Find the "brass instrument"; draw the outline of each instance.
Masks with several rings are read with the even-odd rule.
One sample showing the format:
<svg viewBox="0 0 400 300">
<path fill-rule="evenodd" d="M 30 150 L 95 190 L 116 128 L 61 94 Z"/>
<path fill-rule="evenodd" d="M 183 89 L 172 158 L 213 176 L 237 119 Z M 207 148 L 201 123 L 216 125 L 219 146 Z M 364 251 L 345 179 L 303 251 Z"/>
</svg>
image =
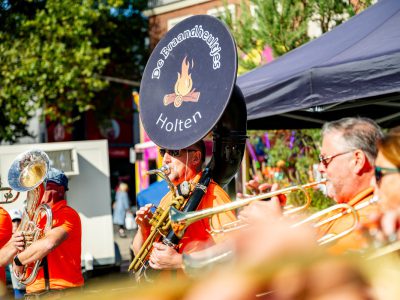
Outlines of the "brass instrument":
<svg viewBox="0 0 400 300">
<path fill-rule="evenodd" d="M 169 210 L 158 207 L 149 221 L 151 226 L 151 231 L 149 235 L 139 251 L 136 255 L 129 267 L 127 271 L 133 270 L 136 274 L 140 269 L 141 271 L 137 276 L 145 276 L 145 272 L 148 266 L 148 257 L 155 241 L 166 235 L 170 229 Z M 170 190 L 173 195 L 173 199 L 171 203 L 171 207 L 178 209 L 182 209 L 187 199 L 180 195 L 178 195 L 176 187 L 172 184 L 167 175 L 168 175 L 170 171 L 167 165 L 162 167 L 162 168 L 154 170 L 150 170 L 147 174 L 156 174 L 160 176 L 166 180 L 170 189 Z"/>
<path fill-rule="evenodd" d="M 280 195 L 284 195 L 292 192 L 300 190 L 304 192 L 307 200 L 305 204 L 298 208 L 285 212 L 285 214 L 290 214 L 306 208 L 311 201 L 306 189 L 317 186 L 317 185 L 326 183 L 326 179 L 323 180 L 299 186 L 293 186 L 281 189 L 276 191 L 265 193 L 255 196 L 234 201 L 234 202 L 212 208 L 192 212 L 184 213 L 172 208 L 170 210 L 170 216 L 172 228 L 177 236 L 182 237 L 185 231 L 188 226 L 197 221 L 214 215 L 244 207 L 255 201 L 263 200 Z M 213 233 L 221 233 L 242 228 L 243 226 L 240 221 L 233 222 L 235 223 L 226 224 L 227 226 L 219 230 L 216 229 L 211 226 Z"/>
<path fill-rule="evenodd" d="M 338 234 L 331 234 L 325 235 L 318 239 L 318 244 L 323 245 L 327 244 L 347 235 L 353 231 L 357 227 L 359 223 L 359 219 L 358 214 L 356 208 L 348 204 L 344 203 L 340 203 L 332 206 L 320 211 L 293 225 L 292 227 L 296 227 L 300 226 L 304 224 L 311 223 L 314 228 L 318 228 L 322 226 L 338 219 L 348 214 L 352 214 L 353 218 L 353 222 L 351 226 Z M 329 216 L 325 219 L 322 218 L 327 215 Z M 336 210 L 339 213 L 333 214 Z"/>
<path fill-rule="evenodd" d="M 327 234 L 318 239 L 317 243 L 321 246 L 331 243 L 349 234 L 359 226 L 359 220 L 358 211 L 370 205 L 374 204 L 378 201 L 378 197 L 373 197 L 368 201 L 364 202 L 354 206 L 354 207 L 348 204 L 343 203 L 334 205 L 311 215 L 305 219 L 292 225 L 293 228 L 301 226 L 305 224 L 311 224 L 313 228 L 317 228 L 334 221 L 346 215 L 352 214 L 353 218 L 353 223 L 348 228 L 337 234 Z M 183 255 L 183 263 L 184 269 L 191 273 L 198 274 L 198 269 L 207 267 L 211 264 L 218 263 L 228 260 L 234 256 L 234 250 L 230 249 L 219 249 L 218 253 L 209 254 L 198 257 L 194 257 L 191 255 Z M 394 243 L 379 251 L 378 251 L 369 256 L 370 259 L 387 254 L 388 253 L 400 249 L 400 243 Z M 276 196 L 277 194 L 272 195 L 268 197 Z M 188 220 L 193 224 L 192 220 Z"/>
<path fill-rule="evenodd" d="M 46 204 L 40 204 L 45 190 L 45 182 L 49 165 L 49 159 L 46 153 L 40 150 L 31 150 L 18 155 L 10 167 L 8 175 L 8 180 L 11 188 L 19 192 L 27 192 L 27 199 L 26 204 L 18 230 L 23 233 L 25 240 L 25 248 L 29 247 L 32 243 L 43 237 L 44 233 L 52 227 L 52 212 L 50 207 Z M 24 270 L 20 274 L 14 274 L 19 281 L 24 284 L 30 284 L 36 277 L 42 260 L 38 260 L 33 263 L 24 266 Z M 46 223 L 44 228 L 39 228 L 38 223 L 44 214 L 46 217 Z"/>
</svg>

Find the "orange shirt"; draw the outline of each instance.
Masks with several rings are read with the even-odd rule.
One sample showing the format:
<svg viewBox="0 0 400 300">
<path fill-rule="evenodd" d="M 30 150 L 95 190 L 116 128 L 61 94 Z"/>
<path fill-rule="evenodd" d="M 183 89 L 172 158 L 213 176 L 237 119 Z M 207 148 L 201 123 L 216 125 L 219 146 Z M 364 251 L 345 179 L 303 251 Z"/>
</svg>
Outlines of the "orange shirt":
<svg viewBox="0 0 400 300">
<path fill-rule="evenodd" d="M 219 241 L 222 237 L 218 236 L 213 236 L 209 233 L 210 227 L 209 218 L 205 218 L 190 225 L 186 230 L 183 237 L 180 241 L 178 248 L 179 253 L 183 252 L 188 253 L 200 250 L 206 246 L 210 246 L 210 242 L 212 244 Z M 211 181 L 207 189 L 206 193 L 202 198 L 197 210 L 218 206 L 231 202 L 230 198 L 220 186 L 213 181 Z M 220 228 L 223 225 L 236 220 L 234 212 L 231 211 L 212 216 L 212 227 Z M 170 191 L 160 202 L 161 207 L 167 207 L 173 197 Z M 202 174 L 197 174 L 193 181 L 197 182 Z"/>
<path fill-rule="evenodd" d="M 363 234 L 363 233 L 356 229 L 349 234 L 337 240 L 331 244 L 327 244 L 328 248 L 328 251 L 334 254 L 339 254 L 350 251 L 359 251 L 368 246 L 369 240 Z M 330 234 L 337 234 L 350 227 L 353 223 L 354 218 L 353 218 L 352 214 L 348 214 L 320 228 L 321 235 Z M 348 204 L 354 207 L 370 200 L 373 196 L 373 188 L 368 188 L 357 195 L 346 204 Z M 370 205 L 361 209 L 357 210 L 360 224 L 365 224 L 369 223 L 369 217 L 370 215 L 379 211 L 379 207 L 376 205 Z"/>
<path fill-rule="evenodd" d="M 8 242 L 12 235 L 12 223 L 11 218 L 7 212 L 7 211 L 0 207 L 0 249 Z M 4 267 L 0 267 L 0 282 L 6 283 L 5 282 L 5 271 Z"/>
<path fill-rule="evenodd" d="M 57 247 L 47 255 L 49 276 L 50 278 L 50 289 L 61 289 L 82 286 L 84 282 L 81 270 L 81 221 L 79 215 L 75 210 L 68 206 L 66 200 L 62 200 L 52 207 L 53 219 L 53 228 L 60 226 L 65 229 L 69 236 Z M 41 291 L 45 289 L 45 281 L 43 272 L 43 268 L 40 268 L 38 275 L 34 281 L 29 285 L 27 287 L 27 292 L 29 293 Z M 40 226 L 44 226 L 44 218 L 39 224 Z"/>
</svg>

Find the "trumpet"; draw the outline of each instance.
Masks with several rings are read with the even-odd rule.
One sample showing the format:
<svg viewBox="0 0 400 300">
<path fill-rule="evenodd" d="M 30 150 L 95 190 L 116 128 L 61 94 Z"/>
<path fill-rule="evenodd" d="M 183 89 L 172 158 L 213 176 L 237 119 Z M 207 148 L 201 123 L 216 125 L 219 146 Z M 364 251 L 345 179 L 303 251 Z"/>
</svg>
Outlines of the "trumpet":
<svg viewBox="0 0 400 300">
<path fill-rule="evenodd" d="M 292 226 L 297 227 L 307 223 L 312 223 L 314 228 L 318 228 L 324 225 L 334 221 L 340 218 L 350 214 L 353 216 L 353 222 L 348 228 L 337 234 L 329 234 L 325 235 L 318 240 L 319 245 L 324 245 L 332 242 L 349 234 L 358 227 L 359 223 L 359 218 L 358 211 L 362 209 L 378 202 L 378 197 L 375 196 L 366 201 L 358 204 L 354 206 L 344 203 L 337 204 L 320 211 L 297 223 Z M 338 213 L 333 214 L 336 210 Z M 323 218 L 326 216 L 325 220 Z"/>
<path fill-rule="evenodd" d="M 322 184 L 326 184 L 327 180 L 323 178 L 323 180 L 310 183 L 298 186 L 293 186 L 247 198 L 242 199 L 223 205 L 198 211 L 194 211 L 185 213 L 171 207 L 170 210 L 170 214 L 171 226 L 177 237 L 182 237 L 187 227 L 193 223 L 202 219 L 213 216 L 213 215 L 229 211 L 244 207 L 255 201 L 263 200 L 280 195 L 284 195 L 296 191 L 303 191 L 306 196 L 306 201 L 304 205 L 284 212 L 285 215 L 295 213 L 308 207 L 312 200 L 306 190 L 306 189 L 314 187 Z M 235 221 L 235 222 L 227 224 L 222 229 L 216 229 L 210 224 L 212 233 L 217 234 L 239 229 L 246 225 L 239 221 Z"/>
</svg>

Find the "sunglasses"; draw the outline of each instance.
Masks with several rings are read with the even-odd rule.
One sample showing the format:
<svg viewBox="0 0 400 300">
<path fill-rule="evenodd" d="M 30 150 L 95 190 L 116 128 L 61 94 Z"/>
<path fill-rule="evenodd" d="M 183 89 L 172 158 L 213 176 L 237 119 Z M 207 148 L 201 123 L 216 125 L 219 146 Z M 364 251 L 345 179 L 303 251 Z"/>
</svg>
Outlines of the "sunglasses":
<svg viewBox="0 0 400 300">
<path fill-rule="evenodd" d="M 396 173 L 400 173 L 400 168 L 387 168 L 383 167 L 375 166 L 375 178 L 377 183 L 379 183 L 384 175 Z"/>
<path fill-rule="evenodd" d="M 174 157 L 178 157 L 180 156 L 182 151 L 193 152 L 198 151 L 200 150 L 194 149 L 188 149 L 174 150 L 170 150 L 162 148 L 160 148 L 159 151 L 160 156 L 163 157 L 164 157 L 165 153 L 167 153 L 171 156 Z"/>
<path fill-rule="evenodd" d="M 355 150 L 351 150 L 344 152 L 333 155 L 328 156 L 320 155 L 319 156 L 319 162 L 323 164 L 325 168 L 329 165 L 334 158 L 339 156 L 353 152 Z"/>
</svg>

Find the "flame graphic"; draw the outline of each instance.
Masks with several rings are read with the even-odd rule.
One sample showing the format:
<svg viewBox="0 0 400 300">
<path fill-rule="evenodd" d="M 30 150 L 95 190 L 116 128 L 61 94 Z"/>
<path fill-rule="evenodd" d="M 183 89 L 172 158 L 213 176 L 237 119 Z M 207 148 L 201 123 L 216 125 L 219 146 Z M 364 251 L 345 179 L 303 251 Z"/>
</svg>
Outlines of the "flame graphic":
<svg viewBox="0 0 400 300">
<path fill-rule="evenodd" d="M 189 71 L 190 63 L 187 62 L 185 57 L 182 62 L 181 75 L 178 71 L 178 78 L 175 85 L 175 94 L 182 97 L 185 96 L 191 92 L 193 83 L 192 81 L 191 74 L 190 75 L 188 71 Z M 193 68 L 193 64 L 192 62 L 192 66 Z"/>
<path fill-rule="evenodd" d="M 178 72 L 178 77 L 174 87 L 174 93 L 164 95 L 163 100 L 163 104 L 166 106 L 173 103 L 176 108 L 180 107 L 183 102 L 198 102 L 201 93 L 192 89 L 193 85 L 193 80 L 192 82 L 191 74 L 189 74 L 189 67 L 193 68 L 194 64 L 193 59 L 191 65 L 187 60 L 187 56 L 185 56 L 182 62 L 181 69 L 181 73 Z"/>
</svg>

